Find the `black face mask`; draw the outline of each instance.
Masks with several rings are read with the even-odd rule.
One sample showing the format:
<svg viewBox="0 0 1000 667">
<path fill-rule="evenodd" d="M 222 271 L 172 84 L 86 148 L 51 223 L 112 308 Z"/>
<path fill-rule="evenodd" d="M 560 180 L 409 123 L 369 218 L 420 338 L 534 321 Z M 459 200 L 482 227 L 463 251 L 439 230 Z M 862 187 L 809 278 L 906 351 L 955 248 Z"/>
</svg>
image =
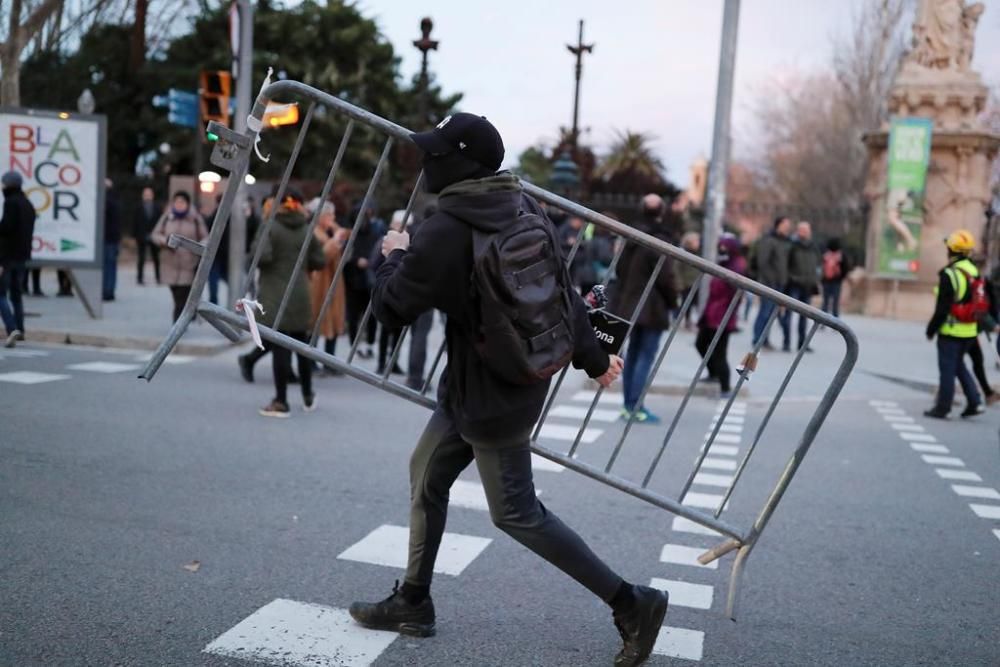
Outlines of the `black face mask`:
<svg viewBox="0 0 1000 667">
<path fill-rule="evenodd" d="M 494 171 L 455 152 L 444 154 L 424 154 L 422 162 L 424 173 L 424 187 L 428 193 L 437 194 L 447 187 L 455 183 L 472 178 L 482 178 L 493 175 Z"/>
</svg>

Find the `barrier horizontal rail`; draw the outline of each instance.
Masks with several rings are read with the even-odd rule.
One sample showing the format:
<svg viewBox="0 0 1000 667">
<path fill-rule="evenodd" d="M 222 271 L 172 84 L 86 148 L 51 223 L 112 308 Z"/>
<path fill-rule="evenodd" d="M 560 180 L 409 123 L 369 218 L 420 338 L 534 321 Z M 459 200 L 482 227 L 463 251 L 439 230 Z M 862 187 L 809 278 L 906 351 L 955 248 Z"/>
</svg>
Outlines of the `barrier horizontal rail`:
<svg viewBox="0 0 1000 667">
<path fill-rule="evenodd" d="M 726 612 L 734 617 L 738 588 L 744 565 L 844 386 L 859 354 L 856 336 L 844 322 L 817 309 L 648 234 L 524 181 L 524 191 L 533 198 L 592 224 L 620 241 L 607 275 L 612 276 L 625 249 L 630 246 L 654 253 L 658 259 L 628 320 L 630 334 L 667 262 L 678 262 L 698 269 L 701 281 L 717 277 L 736 289 L 721 323 L 664 436 L 640 482 L 612 472 L 625 450 L 636 414 L 631 414 L 605 465 L 593 465 L 578 459 L 585 433 L 602 395 L 598 389 L 568 452 L 555 451 L 538 441 L 567 372 L 560 374 L 548 396 L 531 441 L 532 452 L 592 479 L 717 532 L 726 539 L 701 556 L 706 563 L 736 550 L 730 581 Z M 782 472 L 750 527 L 742 529 L 720 518 L 801 361 L 804 349 L 796 356 L 736 472 L 720 505 L 708 513 L 684 504 L 684 500 L 733 405 L 736 391 L 725 403 L 677 498 L 651 487 L 657 469 L 675 435 L 679 421 L 693 395 L 701 373 L 734 314 L 742 297 L 748 293 L 776 304 L 765 326 L 768 332 L 778 317 L 778 308 L 812 321 L 807 343 L 821 326 L 837 332 L 844 341 L 845 353 Z M 330 192 L 357 125 L 373 130 L 385 140 L 332 281 L 325 289 L 319 320 L 327 313 L 360 229 L 363 215 L 379 186 L 394 143 L 411 141 L 409 130 L 329 94 L 298 82 L 283 80 L 265 86 L 256 98 L 246 134 L 212 126 L 219 139 L 212 152 L 212 163 L 231 173 L 207 241 L 195 248 L 179 237 L 172 241 L 201 255 L 190 295 L 180 315 L 140 376 L 150 381 L 197 314 L 232 341 L 251 328 L 243 315 L 200 300 L 216 253 L 259 137 L 252 128 L 259 127 L 269 99 L 303 99 L 310 104 L 278 186 L 279 198 L 286 191 L 318 106 L 346 119 L 341 142 L 323 187 L 324 196 Z M 433 408 L 437 403 L 426 395 L 445 352 L 443 343 L 437 352 L 430 373 L 418 391 L 392 380 L 390 375 L 408 332 L 402 330 L 383 372 L 375 373 L 354 363 L 363 326 L 344 359 L 318 349 L 319 322 L 305 343 L 270 327 L 258 326 L 260 338 L 424 407 Z M 677 334 L 679 326 L 695 299 L 693 291 L 682 305 L 682 316 L 675 321 L 640 395 L 644 399 Z M 260 230 L 249 267 L 245 293 L 253 293 L 253 276 L 260 260 L 264 239 L 268 238 L 277 206 L 273 206 Z M 763 336 L 748 353 L 735 385 L 737 392 L 754 371 Z M 315 211 L 309 224 L 309 230 L 289 279 L 289 286 L 303 271 L 306 248 L 321 212 Z M 409 225 L 422 174 L 407 202 L 403 225 Z M 572 262 L 580 247 L 585 231 L 581 229 L 565 261 Z M 292 290 L 288 286 L 278 307 L 278 324 Z M 370 303 L 362 319 L 366 322 L 373 315 Z"/>
</svg>

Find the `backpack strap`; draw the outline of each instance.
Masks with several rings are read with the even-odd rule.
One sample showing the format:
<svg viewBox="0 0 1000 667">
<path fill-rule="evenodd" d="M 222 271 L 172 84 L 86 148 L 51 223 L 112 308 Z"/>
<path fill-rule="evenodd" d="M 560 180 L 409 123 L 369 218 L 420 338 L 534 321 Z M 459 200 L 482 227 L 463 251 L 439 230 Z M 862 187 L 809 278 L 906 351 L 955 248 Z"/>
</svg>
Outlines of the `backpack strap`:
<svg viewBox="0 0 1000 667">
<path fill-rule="evenodd" d="M 521 288 L 546 276 L 555 273 L 559 270 L 561 262 L 554 257 L 549 257 L 516 272 L 512 276 L 517 288 Z"/>
</svg>

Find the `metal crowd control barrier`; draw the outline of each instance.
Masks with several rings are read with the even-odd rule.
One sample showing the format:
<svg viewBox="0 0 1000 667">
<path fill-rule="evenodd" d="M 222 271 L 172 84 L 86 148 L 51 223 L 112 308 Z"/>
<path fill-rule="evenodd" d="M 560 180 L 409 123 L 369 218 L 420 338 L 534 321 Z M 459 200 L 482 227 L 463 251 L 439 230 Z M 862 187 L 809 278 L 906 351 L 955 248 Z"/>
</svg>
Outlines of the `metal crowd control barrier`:
<svg viewBox="0 0 1000 667">
<path fill-rule="evenodd" d="M 754 371 L 763 336 L 748 353 L 739 369 L 734 392 L 724 404 L 678 496 L 674 497 L 650 487 L 653 475 L 661 464 L 707 362 L 703 360 L 689 384 L 642 479 L 634 480 L 614 472 L 635 420 L 635 413 L 624 427 L 605 466 L 595 466 L 577 459 L 587 426 L 602 395 L 599 389 L 568 452 L 559 452 L 538 443 L 538 436 L 566 375 L 566 369 L 557 377 L 531 441 L 533 452 L 551 461 L 721 534 L 726 539 L 698 559 L 706 564 L 734 550 L 738 552 L 731 572 L 727 613 L 734 616 L 736 594 L 744 565 L 845 384 L 858 356 L 856 335 L 843 322 L 816 309 L 555 194 L 525 182 L 525 192 L 539 200 L 577 216 L 620 239 L 608 275 L 612 275 L 626 244 L 637 244 L 660 255 L 636 308 L 630 318 L 633 325 L 667 259 L 693 266 L 702 273 L 701 279 L 720 278 L 736 288 L 736 295 L 729 304 L 718 332 L 723 330 L 736 311 L 739 300 L 745 294 L 755 295 L 812 321 L 806 340 L 794 359 L 736 469 L 723 498 L 714 512 L 705 512 L 682 503 L 718 435 L 739 390 Z M 212 164 L 229 171 L 231 175 L 206 244 L 174 237 L 171 245 L 185 247 L 202 256 L 183 312 L 140 376 L 150 381 L 197 314 L 201 316 L 225 336 L 236 342 L 249 327 L 245 316 L 200 299 L 239 188 L 247 172 L 259 138 L 256 132 L 269 99 L 308 101 L 309 107 L 278 188 L 277 201 L 281 201 L 318 105 L 348 120 L 340 146 L 325 180 L 321 197 L 327 198 L 349 144 L 359 125 L 385 141 L 359 212 L 344 249 L 344 257 L 350 257 L 368 204 L 377 190 L 394 142 L 408 142 L 410 131 L 326 93 L 295 81 L 280 81 L 264 86 L 256 100 L 246 133 L 239 134 L 212 122 L 208 129 L 219 137 L 212 154 Z M 809 343 L 820 327 L 827 327 L 841 335 L 847 350 L 775 485 L 751 525 L 742 528 L 719 518 L 760 441 Z M 328 367 L 431 409 L 436 403 L 425 394 L 444 357 L 444 344 L 438 351 L 431 370 L 420 390 L 414 390 L 389 378 L 407 332 L 401 334 L 381 375 L 353 363 L 362 333 L 354 340 L 346 359 L 327 354 L 316 347 L 320 316 L 307 344 L 282 334 L 275 328 L 259 327 L 262 340 L 291 350 Z M 693 289 L 681 306 L 641 395 L 645 397 L 696 296 Z M 344 269 L 341 261 L 327 290 L 321 313 L 326 313 Z M 269 234 L 276 208 L 272 207 L 260 233 Z M 249 274 L 254 275 L 261 252 L 259 243 L 251 261 Z M 581 245 L 585 225 L 568 256 L 570 263 Z M 719 342 L 721 333 L 716 333 L 703 359 L 707 360 Z M 302 270 L 306 247 L 302 246 L 293 276 Z M 406 210 L 411 213 L 420 184 L 419 178 Z M 287 289 L 277 315 L 279 324 L 289 295 Z M 769 331 L 779 313 L 775 307 L 766 325 Z M 306 244 L 317 222 L 319 212 L 312 216 Z M 372 316 L 370 305 L 363 320 Z"/>
</svg>

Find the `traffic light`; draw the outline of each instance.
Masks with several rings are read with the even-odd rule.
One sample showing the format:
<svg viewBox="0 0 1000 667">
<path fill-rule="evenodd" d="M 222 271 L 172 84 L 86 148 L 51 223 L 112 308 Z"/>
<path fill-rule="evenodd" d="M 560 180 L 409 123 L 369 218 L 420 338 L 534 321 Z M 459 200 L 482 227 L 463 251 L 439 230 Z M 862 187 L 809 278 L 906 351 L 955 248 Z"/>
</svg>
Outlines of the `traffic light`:
<svg viewBox="0 0 1000 667">
<path fill-rule="evenodd" d="M 229 122 L 229 99 L 231 91 L 231 74 L 226 71 L 202 71 L 200 75 L 200 101 L 201 119 L 203 123 L 213 120 L 228 126 Z"/>
</svg>

